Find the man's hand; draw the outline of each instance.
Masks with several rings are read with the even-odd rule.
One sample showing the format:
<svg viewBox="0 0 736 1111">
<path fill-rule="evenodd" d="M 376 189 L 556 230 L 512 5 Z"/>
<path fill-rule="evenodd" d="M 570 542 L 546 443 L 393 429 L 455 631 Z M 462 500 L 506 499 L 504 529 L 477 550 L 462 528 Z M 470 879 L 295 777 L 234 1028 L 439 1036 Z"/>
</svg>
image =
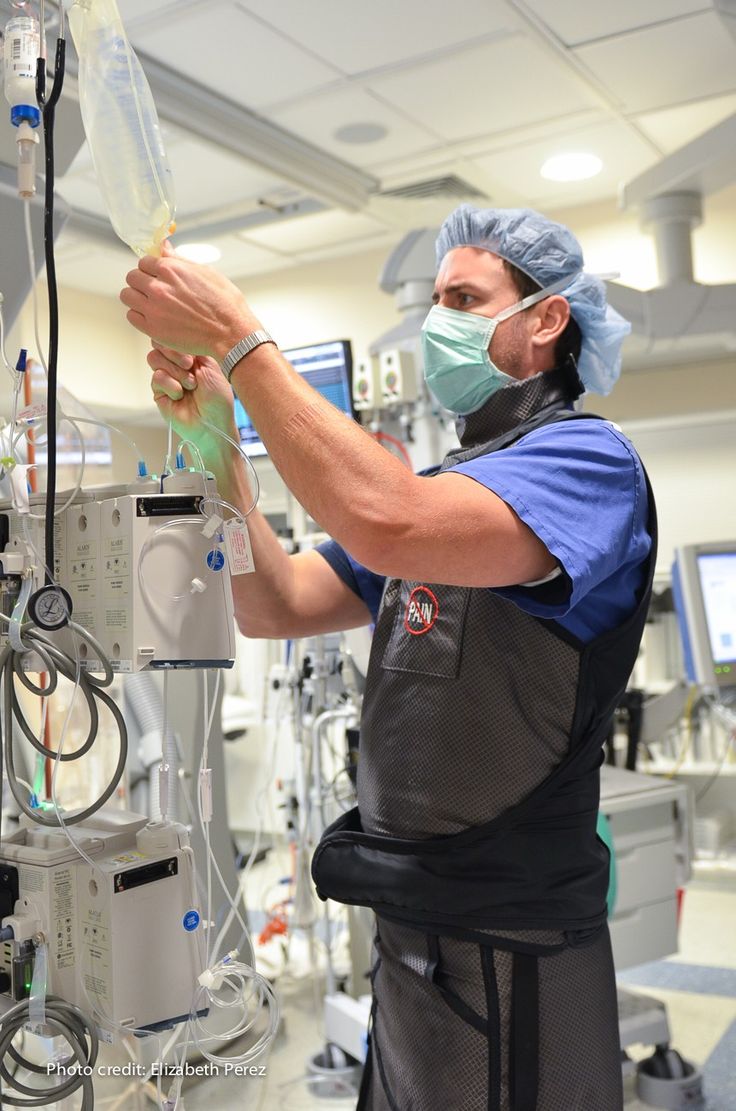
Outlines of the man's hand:
<svg viewBox="0 0 736 1111">
<path fill-rule="evenodd" d="M 127 318 L 131 324 L 161 345 L 175 350 L 222 359 L 232 346 L 249 333 L 262 327 L 236 286 L 211 268 L 176 257 L 170 243 L 164 241 L 161 259 L 145 256 L 126 278 L 127 286 L 120 292 L 120 299 L 128 308 Z"/>
<path fill-rule="evenodd" d="M 154 398 L 164 419 L 171 422 L 178 435 L 195 442 L 203 453 L 211 459 L 213 454 L 222 454 L 226 447 L 225 442 L 202 423 L 206 421 L 225 432 L 237 441 L 238 436 L 234 421 L 233 408 L 234 400 L 233 393 L 216 362 L 209 357 L 188 355 L 155 343 L 147 358 L 149 365 L 153 371 L 151 386 Z"/>
</svg>

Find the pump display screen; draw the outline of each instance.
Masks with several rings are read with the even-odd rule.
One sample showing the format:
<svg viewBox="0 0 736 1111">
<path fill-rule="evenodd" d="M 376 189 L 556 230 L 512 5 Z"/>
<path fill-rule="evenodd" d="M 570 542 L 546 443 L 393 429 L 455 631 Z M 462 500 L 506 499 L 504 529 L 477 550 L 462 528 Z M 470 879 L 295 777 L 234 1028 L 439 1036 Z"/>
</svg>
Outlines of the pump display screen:
<svg viewBox="0 0 736 1111">
<path fill-rule="evenodd" d="M 736 673 L 736 573 L 736 551 L 698 554 L 697 560 L 711 650 L 717 673 Z"/>
<path fill-rule="evenodd" d="M 352 357 L 350 341 L 337 341 L 282 351 L 283 355 L 311 386 L 346 415 L 353 417 L 352 396 Z M 265 455 L 266 449 L 241 402 L 235 398 L 235 420 L 239 430 L 241 443 L 247 454 L 252 456 Z"/>
</svg>

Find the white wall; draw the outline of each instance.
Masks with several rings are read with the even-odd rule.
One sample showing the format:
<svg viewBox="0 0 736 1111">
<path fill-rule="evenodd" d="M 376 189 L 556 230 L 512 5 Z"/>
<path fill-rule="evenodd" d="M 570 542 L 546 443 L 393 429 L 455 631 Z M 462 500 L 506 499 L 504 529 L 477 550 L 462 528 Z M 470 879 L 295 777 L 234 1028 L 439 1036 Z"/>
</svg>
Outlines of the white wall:
<svg viewBox="0 0 736 1111">
<path fill-rule="evenodd" d="M 386 248 L 329 260 L 243 280 L 239 283 L 260 319 L 278 340 L 280 345 L 287 348 L 315 342 L 347 338 L 351 340 L 355 354 L 362 354 L 376 337 L 397 323 L 400 318 L 394 307 L 393 298 L 377 288 L 380 271 L 387 256 Z"/>
<path fill-rule="evenodd" d="M 733 481 L 736 474 L 736 357 L 716 362 L 626 373 L 609 398 L 589 398 L 585 407 L 619 423 L 634 442 L 649 473 L 658 506 L 660 535 L 658 573 L 669 572 L 674 548 L 681 544 L 736 538 L 736 493 Z"/>
<path fill-rule="evenodd" d="M 638 289 L 649 289 L 659 283 L 653 239 L 642 229 L 637 211 L 621 212 L 613 200 L 583 207 L 556 210 L 549 215 L 572 228 L 583 246 L 587 270 L 593 273 L 619 272 L 621 282 Z M 736 185 L 705 198 L 703 204 L 703 223 L 693 232 L 693 259 L 695 280 L 708 284 L 736 281 Z"/>
<path fill-rule="evenodd" d="M 97 295 L 60 287 L 59 381 L 79 399 L 91 407 L 130 414 L 144 411 L 150 404 L 149 373 L 145 358 L 150 345 L 145 337 L 126 323 L 124 306 L 114 297 Z M 19 347 L 23 346 L 36 354 L 32 306 L 30 297 L 10 334 L 7 346 L 9 358 L 14 362 Z M 47 295 L 45 282 L 38 282 L 39 330 L 41 341 L 46 345 L 48 333 Z M 3 390 L 9 390 L 4 381 Z"/>
<path fill-rule="evenodd" d="M 657 574 L 669 575 L 675 547 L 684 544 L 726 540 L 736 541 L 736 495 L 733 490 L 736 473 L 736 418 L 714 414 L 701 423 L 675 419 L 657 427 L 653 424 L 624 423 L 623 428 L 632 438 L 646 467 L 654 490 L 658 511 L 660 535 Z"/>
</svg>

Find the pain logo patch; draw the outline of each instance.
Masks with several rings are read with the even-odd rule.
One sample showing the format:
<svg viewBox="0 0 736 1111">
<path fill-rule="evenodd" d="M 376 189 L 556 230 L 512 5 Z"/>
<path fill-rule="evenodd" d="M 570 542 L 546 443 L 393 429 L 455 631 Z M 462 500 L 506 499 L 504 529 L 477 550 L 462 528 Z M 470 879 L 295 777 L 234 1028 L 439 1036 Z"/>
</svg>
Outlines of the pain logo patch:
<svg viewBox="0 0 736 1111">
<path fill-rule="evenodd" d="M 427 586 L 418 586 L 412 590 L 407 603 L 404 618 L 404 626 L 409 633 L 416 636 L 429 632 L 436 622 L 439 611 L 438 601 L 434 593 Z"/>
</svg>

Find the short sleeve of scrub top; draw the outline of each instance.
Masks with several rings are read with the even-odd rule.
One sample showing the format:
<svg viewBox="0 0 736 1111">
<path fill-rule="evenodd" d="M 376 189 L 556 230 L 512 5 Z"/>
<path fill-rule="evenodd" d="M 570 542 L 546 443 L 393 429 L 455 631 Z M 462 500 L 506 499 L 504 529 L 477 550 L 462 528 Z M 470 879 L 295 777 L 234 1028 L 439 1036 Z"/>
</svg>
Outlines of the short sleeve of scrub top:
<svg viewBox="0 0 736 1111">
<path fill-rule="evenodd" d="M 450 469 L 473 479 L 498 495 L 541 540 L 558 563 L 561 573 L 541 584 L 490 589 L 532 615 L 557 622 L 584 644 L 621 623 L 635 608 L 652 542 L 647 530 L 648 501 L 643 469 L 630 441 L 610 422 L 590 419 L 556 423 L 539 428 L 508 448 L 457 465 Z M 360 565 L 331 540 L 317 548 L 343 580 L 365 601 L 375 620 L 385 579 Z"/>
</svg>

